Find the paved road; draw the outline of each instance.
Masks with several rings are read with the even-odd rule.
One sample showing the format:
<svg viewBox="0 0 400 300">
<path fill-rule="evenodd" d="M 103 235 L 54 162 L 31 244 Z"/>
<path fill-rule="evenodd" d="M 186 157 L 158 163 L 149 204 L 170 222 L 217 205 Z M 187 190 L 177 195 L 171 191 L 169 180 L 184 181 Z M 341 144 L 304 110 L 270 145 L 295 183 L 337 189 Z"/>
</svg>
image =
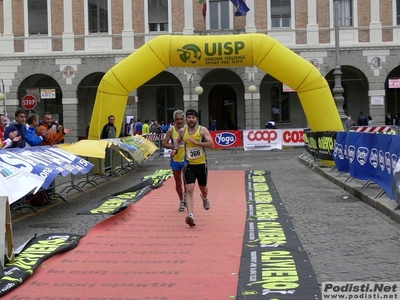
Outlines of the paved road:
<svg viewBox="0 0 400 300">
<path fill-rule="evenodd" d="M 303 153 L 303 149 L 287 149 L 273 152 L 254 151 L 234 153 L 226 150 L 209 151 L 209 170 L 270 170 L 273 181 L 292 218 L 296 230 L 310 258 L 319 282 L 331 280 L 342 281 L 350 280 L 359 281 L 396 281 L 399 277 L 400 271 L 398 267 L 400 224 L 351 195 L 298 161 L 298 157 Z M 106 216 L 75 215 L 83 208 L 98 201 L 102 197 L 125 189 L 139 182 L 144 175 L 148 175 L 161 168 L 168 168 L 168 160 L 155 160 L 136 171 L 102 184 L 96 188 L 88 188 L 86 193 L 77 193 L 68 196 L 68 203 L 59 200 L 53 204 L 45 207 L 38 213 L 24 211 L 13 213 L 13 222 L 15 245 L 20 245 L 35 234 L 40 234 L 53 232 L 86 234 L 89 229 Z M 346 201 L 342 196 L 347 196 Z"/>
</svg>

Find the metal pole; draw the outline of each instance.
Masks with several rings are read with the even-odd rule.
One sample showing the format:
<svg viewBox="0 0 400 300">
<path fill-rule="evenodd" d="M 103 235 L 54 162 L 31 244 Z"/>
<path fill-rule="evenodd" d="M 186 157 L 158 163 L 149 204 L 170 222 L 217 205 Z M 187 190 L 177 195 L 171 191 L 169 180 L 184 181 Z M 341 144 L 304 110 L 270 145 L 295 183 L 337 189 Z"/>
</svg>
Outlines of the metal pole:
<svg viewBox="0 0 400 300">
<path fill-rule="evenodd" d="M 192 73 L 189 79 L 189 96 L 190 94 L 189 108 L 192 108 L 192 83 L 193 77 L 195 73 Z"/>
<path fill-rule="evenodd" d="M 3 79 L 0 79 L 2 88 L 3 98 L 3 112 L 5 115 L 6 111 L 6 102 L 5 104 L 6 100 L 5 87 Z"/>
<path fill-rule="evenodd" d="M 341 75 L 342 75 L 340 62 L 340 58 L 339 31 L 339 0 L 334 0 L 334 18 L 335 40 L 335 66 L 333 74 L 334 76 L 334 87 L 332 91 L 334 100 L 338 111 L 339 115 L 343 122 L 345 121 L 346 117 L 344 113 L 343 108 L 344 99 L 343 94 L 344 90 L 341 84 Z"/>
<path fill-rule="evenodd" d="M 251 92 L 251 116 L 252 120 L 251 125 L 252 125 L 252 129 L 254 129 L 254 114 L 253 99 L 253 94 L 255 93 Z"/>
</svg>

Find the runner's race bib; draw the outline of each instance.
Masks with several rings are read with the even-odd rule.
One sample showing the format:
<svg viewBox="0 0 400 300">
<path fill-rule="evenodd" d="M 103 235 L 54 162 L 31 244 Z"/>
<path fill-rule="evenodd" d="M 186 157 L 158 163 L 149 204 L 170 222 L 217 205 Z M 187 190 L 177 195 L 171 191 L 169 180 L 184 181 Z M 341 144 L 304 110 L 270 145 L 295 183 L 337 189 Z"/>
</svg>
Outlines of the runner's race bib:
<svg viewBox="0 0 400 300">
<path fill-rule="evenodd" d="M 204 156 L 203 148 L 201 147 L 194 147 L 192 148 L 188 148 L 187 150 L 187 154 L 189 159 L 197 159 L 202 157 L 203 156 Z"/>
</svg>

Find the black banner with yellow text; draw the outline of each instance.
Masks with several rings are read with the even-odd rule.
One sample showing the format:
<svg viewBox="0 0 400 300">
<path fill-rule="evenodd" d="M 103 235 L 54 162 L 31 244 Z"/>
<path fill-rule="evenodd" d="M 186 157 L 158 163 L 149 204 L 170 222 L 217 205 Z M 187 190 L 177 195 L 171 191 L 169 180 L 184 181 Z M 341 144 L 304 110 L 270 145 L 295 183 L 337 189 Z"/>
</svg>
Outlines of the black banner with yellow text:
<svg viewBox="0 0 400 300">
<path fill-rule="evenodd" d="M 247 219 L 245 231 L 244 242 L 240 267 L 237 299 L 246 300 L 255 299 L 269 299 L 282 300 L 287 299 L 300 300 L 321 299 L 321 292 L 314 271 L 306 253 L 297 235 L 284 205 L 281 200 L 268 171 L 246 171 L 246 179 Z"/>
</svg>

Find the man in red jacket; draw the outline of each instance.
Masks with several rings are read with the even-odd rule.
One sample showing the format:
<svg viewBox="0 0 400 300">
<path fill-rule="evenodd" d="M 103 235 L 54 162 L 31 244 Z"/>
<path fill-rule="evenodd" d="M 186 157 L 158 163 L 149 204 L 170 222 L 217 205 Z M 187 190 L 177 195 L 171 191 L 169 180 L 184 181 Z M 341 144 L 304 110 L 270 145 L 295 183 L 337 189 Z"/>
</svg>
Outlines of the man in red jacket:
<svg viewBox="0 0 400 300">
<path fill-rule="evenodd" d="M 47 130 L 49 132 L 46 136 L 44 141 L 40 144 L 41 146 L 45 145 L 49 145 L 52 146 L 64 139 L 65 135 L 70 133 L 73 131 L 69 128 L 65 128 L 60 124 L 56 125 L 58 124 L 53 125 L 52 119 L 52 115 L 48 112 L 44 112 L 42 115 L 42 120 L 43 124 L 38 127 L 37 134 L 39 136 L 43 135 Z"/>
</svg>

